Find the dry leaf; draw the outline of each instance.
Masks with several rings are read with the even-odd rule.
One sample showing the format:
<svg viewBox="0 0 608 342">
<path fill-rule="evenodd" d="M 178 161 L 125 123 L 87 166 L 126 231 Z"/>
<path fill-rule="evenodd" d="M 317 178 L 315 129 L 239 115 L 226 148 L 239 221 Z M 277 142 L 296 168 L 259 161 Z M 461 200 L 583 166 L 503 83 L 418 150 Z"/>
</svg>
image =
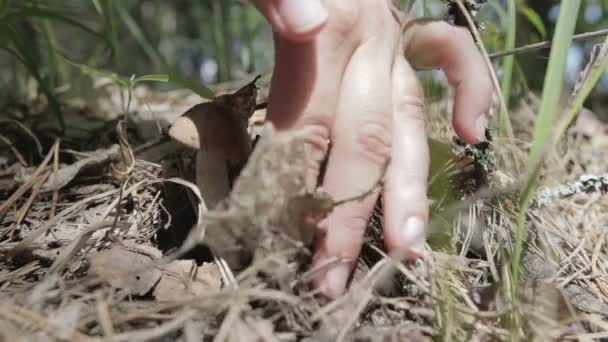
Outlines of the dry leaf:
<svg viewBox="0 0 608 342">
<path fill-rule="evenodd" d="M 157 268 L 153 257 L 148 253 L 134 249 L 129 249 L 120 245 L 114 245 L 109 249 L 96 253 L 90 257 L 90 267 L 91 271 L 113 287 L 122 289 L 133 295 L 143 295 L 149 292 L 159 280 L 163 273 Z"/>
<path fill-rule="evenodd" d="M 239 89 L 235 93 L 219 96 L 213 102 L 226 106 L 235 111 L 248 118 L 255 112 L 257 103 L 257 96 L 258 90 L 256 83 L 260 78 L 262 76 L 257 76 L 253 81 Z"/>
<path fill-rule="evenodd" d="M 193 260 L 175 260 L 162 268 L 162 276 L 158 284 L 154 289 L 153 294 L 157 301 L 162 301 L 183 300 L 184 298 L 200 296 L 211 293 L 219 292 L 221 285 L 221 275 L 216 263 L 206 263 L 199 267 Z"/>
<path fill-rule="evenodd" d="M 110 162 L 117 159 L 120 153 L 120 149 L 118 145 L 113 145 L 108 148 L 94 151 L 87 153 L 89 156 L 72 164 L 63 166 L 59 169 L 57 177 L 57 189 L 61 189 L 67 185 L 81 173 L 94 167 L 101 167 Z M 44 192 L 54 191 L 54 180 L 55 176 L 53 172 L 39 191 Z"/>
</svg>

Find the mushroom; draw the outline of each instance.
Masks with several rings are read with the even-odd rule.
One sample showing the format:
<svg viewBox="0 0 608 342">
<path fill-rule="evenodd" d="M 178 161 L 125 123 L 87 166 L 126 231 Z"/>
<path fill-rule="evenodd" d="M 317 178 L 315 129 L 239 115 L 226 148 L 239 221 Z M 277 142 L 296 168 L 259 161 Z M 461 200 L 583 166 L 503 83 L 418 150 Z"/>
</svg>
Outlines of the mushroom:
<svg viewBox="0 0 608 342">
<path fill-rule="evenodd" d="M 247 160 L 252 148 L 252 141 L 247 129 L 249 119 L 256 108 L 257 89 L 255 85 L 256 79 L 233 94 L 223 95 L 210 102 L 201 103 L 192 107 L 176 120 L 170 128 L 168 134 L 175 140 L 196 150 L 196 182 L 208 207 L 213 208 L 230 193 L 230 166 L 240 166 Z"/>
</svg>

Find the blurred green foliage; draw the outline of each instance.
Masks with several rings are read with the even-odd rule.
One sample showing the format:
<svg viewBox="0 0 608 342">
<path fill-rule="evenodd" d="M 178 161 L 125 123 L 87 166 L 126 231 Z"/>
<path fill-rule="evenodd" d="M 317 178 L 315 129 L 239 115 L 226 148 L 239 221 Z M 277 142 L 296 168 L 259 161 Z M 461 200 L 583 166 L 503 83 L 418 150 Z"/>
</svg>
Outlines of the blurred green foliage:
<svg viewBox="0 0 608 342">
<path fill-rule="evenodd" d="M 27 89 L 28 79 L 32 76 L 37 82 L 38 90 L 47 96 L 53 110 L 60 112 L 56 94 L 70 87 L 69 95 L 79 96 L 78 91 L 86 90 L 87 80 L 78 68 L 73 68 L 68 61 L 113 72 L 128 77 L 132 75 L 163 74 L 171 75 L 172 82 L 157 84 L 162 89 L 181 87 L 191 88 L 204 97 L 213 96 L 212 92 L 200 85 L 249 78 L 253 74 L 266 73 L 271 70 L 273 57 L 272 32 L 265 20 L 253 7 L 244 1 L 228 0 L 125 0 L 121 1 L 105 0 L 0 0 L 0 88 L 8 90 L 2 93 L 19 98 L 21 91 Z M 497 51 L 550 38 L 553 34 L 556 0 L 489 0 L 478 16 L 485 44 L 490 51 Z M 514 57 L 513 65 L 496 61 L 497 70 L 510 96 L 517 97 L 529 88 L 541 89 L 548 51 L 541 50 Z M 577 22 L 577 33 L 608 27 L 608 1 L 588 0 L 583 4 L 582 13 Z M 414 15 L 444 16 L 446 12 L 445 0 L 397 0 L 401 8 L 411 8 Z M 443 87 L 432 76 L 426 83 L 429 96 L 441 96 Z M 506 10 L 509 1 L 514 2 L 516 12 Z M 514 38 L 508 39 L 510 30 Z M 586 42 L 582 48 L 590 48 Z"/>
</svg>

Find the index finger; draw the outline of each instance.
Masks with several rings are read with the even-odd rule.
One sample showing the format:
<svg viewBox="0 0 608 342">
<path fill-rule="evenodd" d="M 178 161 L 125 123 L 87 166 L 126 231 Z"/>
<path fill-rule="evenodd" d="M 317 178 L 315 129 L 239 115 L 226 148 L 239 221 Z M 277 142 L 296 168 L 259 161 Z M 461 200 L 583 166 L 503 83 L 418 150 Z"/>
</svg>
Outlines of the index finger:
<svg viewBox="0 0 608 342">
<path fill-rule="evenodd" d="M 436 20 L 413 20 L 406 27 L 404 34 L 404 53 L 409 63 L 414 66 L 420 68 L 440 67 L 446 75 L 449 82 L 456 90 L 453 112 L 453 125 L 457 134 L 467 143 L 478 143 L 485 140 L 485 130 L 488 123 L 488 115 L 492 101 L 493 87 L 489 70 L 473 38 L 466 28 L 454 26 L 444 21 Z"/>
</svg>

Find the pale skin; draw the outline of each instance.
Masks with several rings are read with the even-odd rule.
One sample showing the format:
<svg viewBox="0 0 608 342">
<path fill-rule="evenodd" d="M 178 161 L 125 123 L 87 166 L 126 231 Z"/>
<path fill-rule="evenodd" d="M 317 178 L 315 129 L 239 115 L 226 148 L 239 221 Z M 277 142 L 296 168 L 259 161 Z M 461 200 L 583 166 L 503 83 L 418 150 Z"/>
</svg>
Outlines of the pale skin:
<svg viewBox="0 0 608 342">
<path fill-rule="evenodd" d="M 319 241 L 315 249 L 314 268 L 331 259 L 340 259 L 320 273 L 313 282 L 327 297 L 335 297 L 343 293 L 361 247 L 365 228 L 378 196 L 383 195 L 385 244 L 390 253 L 405 259 L 414 259 L 423 255 L 429 214 L 427 192 L 429 157 L 425 127 L 426 117 L 423 92 L 413 68 L 441 68 L 455 90 L 453 125 L 455 131 L 466 143 L 478 143 L 484 140 L 493 89 L 488 69 L 469 32 L 441 21 L 416 21 L 404 31 L 392 11 L 392 3 L 388 0 L 254 0 L 256 7 L 269 20 L 275 32 L 276 61 L 269 97 L 268 117 L 280 131 L 305 130 L 313 155 L 310 164 L 310 177 L 314 180 L 319 175 L 321 164 L 327 157 L 327 163 L 321 187 L 337 200 L 366 193 L 382 176 L 385 182 L 383 193 L 376 192 L 361 201 L 353 201 L 337 208 L 319 226 Z"/>
</svg>

